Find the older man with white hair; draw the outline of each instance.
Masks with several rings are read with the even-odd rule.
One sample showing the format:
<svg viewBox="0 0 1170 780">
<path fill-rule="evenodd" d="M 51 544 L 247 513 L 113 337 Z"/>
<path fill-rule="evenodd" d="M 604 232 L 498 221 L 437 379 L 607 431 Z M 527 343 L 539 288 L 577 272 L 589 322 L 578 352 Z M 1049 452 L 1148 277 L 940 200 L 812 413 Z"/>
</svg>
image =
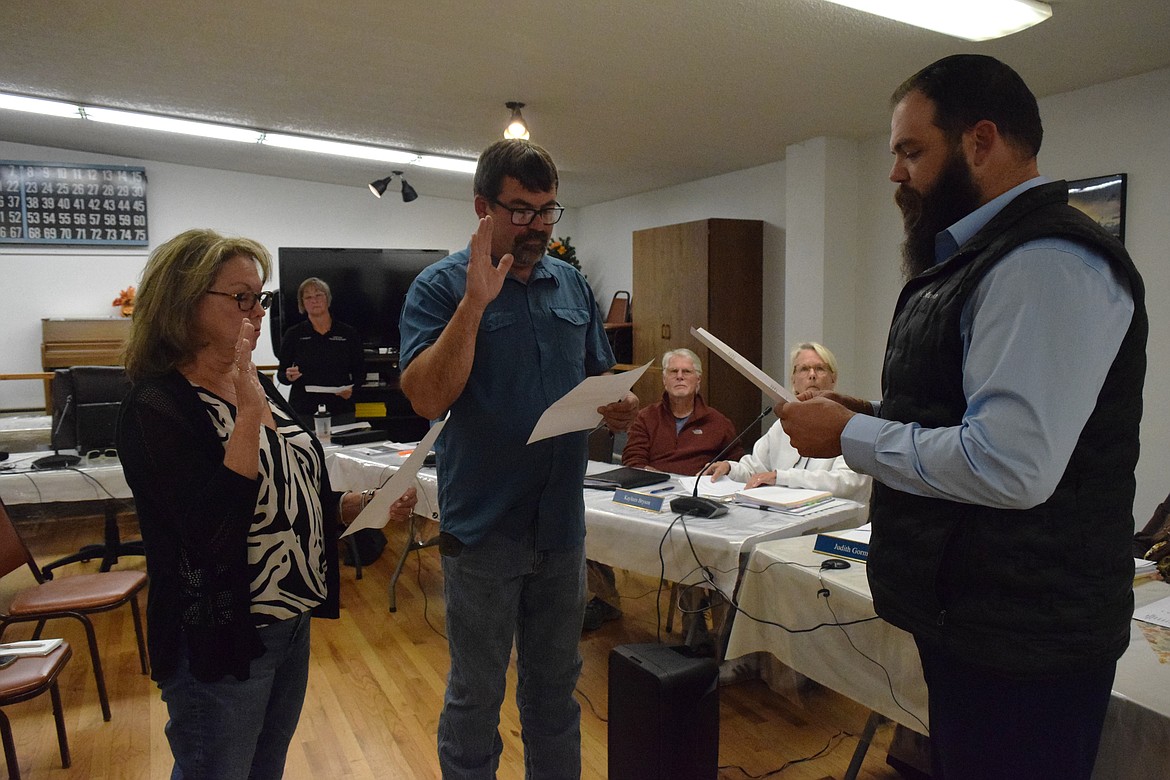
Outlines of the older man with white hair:
<svg viewBox="0 0 1170 780">
<path fill-rule="evenodd" d="M 734 424 L 724 415 L 706 404 L 699 392 L 702 373 L 702 361 L 691 349 L 680 348 L 665 352 L 662 359 L 664 392 L 660 401 L 642 408 L 630 429 L 622 457 L 622 465 L 687 475 L 696 474 L 734 440 L 736 434 Z M 619 599 L 612 567 L 587 560 L 589 590 L 595 595 L 586 605 L 583 630 L 594 630 L 607 621 L 620 617 Z M 733 458 L 741 457 L 743 450 L 737 441 L 728 454 Z"/>
</svg>

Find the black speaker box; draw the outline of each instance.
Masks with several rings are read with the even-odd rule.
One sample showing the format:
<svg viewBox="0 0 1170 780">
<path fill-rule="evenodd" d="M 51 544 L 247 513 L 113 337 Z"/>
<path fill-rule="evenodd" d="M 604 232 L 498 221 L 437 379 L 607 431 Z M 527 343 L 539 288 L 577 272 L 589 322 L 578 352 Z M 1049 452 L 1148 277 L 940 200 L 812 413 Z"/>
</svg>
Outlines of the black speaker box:
<svg viewBox="0 0 1170 780">
<path fill-rule="evenodd" d="M 609 660 L 608 780 L 716 780 L 718 768 L 719 705 L 718 700 L 718 666 L 712 658 L 695 656 L 689 648 L 652 643 L 620 645 L 611 650 Z"/>
</svg>

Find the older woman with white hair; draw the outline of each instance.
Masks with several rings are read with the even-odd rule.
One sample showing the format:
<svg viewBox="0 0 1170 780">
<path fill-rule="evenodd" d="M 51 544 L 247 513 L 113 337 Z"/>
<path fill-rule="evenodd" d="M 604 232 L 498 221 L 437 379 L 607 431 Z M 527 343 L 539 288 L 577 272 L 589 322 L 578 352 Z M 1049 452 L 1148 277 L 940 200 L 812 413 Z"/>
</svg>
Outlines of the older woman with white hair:
<svg viewBox="0 0 1170 780">
<path fill-rule="evenodd" d="M 706 469 L 714 481 L 727 474 L 733 480 L 745 482 L 748 488 L 767 485 L 825 490 L 837 497 L 868 504 L 871 485 L 871 477 L 852 471 L 841 456 L 833 458 L 808 458 L 800 456 L 780 424 L 773 424 L 764 436 L 759 439 L 751 452 L 738 460 L 721 461 Z M 791 352 L 792 388 L 796 395 L 809 390 L 829 391 L 835 389 L 838 377 L 836 358 L 830 350 L 816 342 L 801 342 Z"/>
</svg>

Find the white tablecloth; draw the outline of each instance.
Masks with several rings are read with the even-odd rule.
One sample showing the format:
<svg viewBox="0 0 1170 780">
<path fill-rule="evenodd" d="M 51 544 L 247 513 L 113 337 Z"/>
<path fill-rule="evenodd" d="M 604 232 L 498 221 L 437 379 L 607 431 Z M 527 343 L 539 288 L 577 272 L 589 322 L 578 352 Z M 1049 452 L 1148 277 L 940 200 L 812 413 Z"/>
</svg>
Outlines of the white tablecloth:
<svg viewBox="0 0 1170 780">
<path fill-rule="evenodd" d="M 586 551 L 589 558 L 657 578 L 665 565 L 665 580 L 686 584 L 702 582 L 701 565 L 709 570 L 716 585 L 729 596 L 734 592 L 741 565 L 741 557 L 766 540 L 790 537 L 821 530 L 851 527 L 861 523 L 861 507 L 851 502 L 816 515 L 802 518 L 730 504 L 728 514 L 714 518 L 687 517 L 680 521 L 674 512 L 649 512 L 613 502 L 613 492 L 585 488 Z"/>
<path fill-rule="evenodd" d="M 761 541 L 827 529 L 849 527 L 860 523 L 861 508 L 851 502 L 813 517 L 793 518 L 783 514 L 733 506 L 727 515 L 717 518 L 686 518 L 685 528 L 676 522 L 662 548 L 668 581 L 692 583 L 702 580 L 687 540 L 687 532 L 699 558 L 712 572 L 716 584 L 730 595 L 735 587 L 742 556 Z M 659 545 L 676 515 L 670 512 L 652 513 L 613 503 L 613 492 L 585 489 L 586 550 L 588 558 L 657 578 L 660 572 Z M 366 489 L 382 485 L 405 458 L 394 454 L 372 455 L 361 451 L 370 447 L 351 447 L 337 453 L 330 464 L 330 477 L 336 489 Z M 424 468 L 416 481 L 420 491 L 419 514 L 437 517 L 437 476 L 435 470 Z M 588 472 L 594 473 L 614 466 L 591 461 Z"/>
<path fill-rule="evenodd" d="M 792 634 L 747 618 L 747 614 L 777 622 L 791 628 L 806 628 L 821 623 L 845 622 L 874 615 L 864 564 L 854 563 L 848 570 L 822 571 L 818 568 L 826 557 L 813 552 L 811 538 L 769 541 L 755 546 L 742 581 L 739 602 L 746 615 L 739 615 L 733 624 L 727 654 L 729 658 L 757 651 L 767 651 L 797 671 L 879 713 L 923 734 L 927 731 L 926 689 L 912 636 L 880 620 L 847 627 L 825 627 L 809 633 Z M 1166 749 L 1170 742 L 1170 665 L 1161 664 L 1136 621 L 1132 622 L 1130 647 L 1119 662 L 1095 771 L 1094 778 L 1117 780 L 1165 777 Z M 1148 580 L 1135 587 L 1135 599 L 1139 607 L 1170 595 L 1170 584 Z M 828 596 L 817 594 L 823 588 L 829 591 Z M 874 660 L 889 672 L 890 680 Z"/>
<path fill-rule="evenodd" d="M 69 502 L 132 498 L 132 494 L 126 482 L 120 462 L 116 457 L 83 458 L 75 467 L 55 470 L 35 470 L 30 467 L 32 462 L 51 453 L 41 451 L 25 453 L 14 453 L 0 465 L 12 464 L 12 468 L 0 469 L 0 497 L 8 505 L 50 502 Z M 358 446 L 347 448 L 326 448 L 326 464 L 332 480 L 337 476 L 336 458 Z"/>
<path fill-rule="evenodd" d="M 0 497 L 8 505 L 49 502 L 72 502 L 132 498 L 131 493 L 125 481 L 120 463 L 117 458 L 105 458 L 83 459 L 78 465 L 67 469 L 51 470 L 35 470 L 30 467 L 32 462 L 51 453 L 50 452 L 13 453 L 4 464 L 12 464 L 14 468 L 0 470 Z"/>
</svg>

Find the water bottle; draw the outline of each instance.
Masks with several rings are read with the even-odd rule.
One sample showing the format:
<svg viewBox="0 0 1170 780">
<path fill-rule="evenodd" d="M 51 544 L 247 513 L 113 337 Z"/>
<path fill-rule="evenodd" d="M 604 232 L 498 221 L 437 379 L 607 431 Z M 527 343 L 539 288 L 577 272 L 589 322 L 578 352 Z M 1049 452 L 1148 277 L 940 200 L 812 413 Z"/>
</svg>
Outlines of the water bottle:
<svg viewBox="0 0 1170 780">
<path fill-rule="evenodd" d="M 325 405 L 321 404 L 314 416 L 314 427 L 317 438 L 324 444 L 329 444 L 331 441 L 331 417 Z"/>
</svg>

